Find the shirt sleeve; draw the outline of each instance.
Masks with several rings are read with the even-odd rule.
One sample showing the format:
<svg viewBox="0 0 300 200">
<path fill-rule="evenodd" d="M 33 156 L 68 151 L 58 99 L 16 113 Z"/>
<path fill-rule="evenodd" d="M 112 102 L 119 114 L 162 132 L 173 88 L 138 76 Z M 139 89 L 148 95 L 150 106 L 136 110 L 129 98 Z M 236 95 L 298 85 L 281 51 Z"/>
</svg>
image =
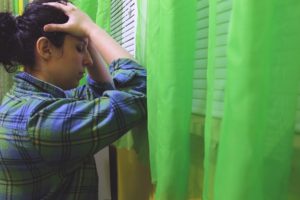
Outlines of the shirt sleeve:
<svg viewBox="0 0 300 200">
<path fill-rule="evenodd" d="M 143 67 L 133 60 L 129 59 L 118 59 L 113 61 L 109 67 L 110 75 L 111 73 L 116 89 L 109 83 L 100 83 L 95 81 L 88 76 L 87 79 L 87 83 L 84 85 L 72 90 L 66 91 L 66 96 L 70 98 L 84 99 L 89 100 L 102 96 L 104 91 L 111 90 L 131 91 L 132 90 L 138 91 L 146 93 L 146 71 Z"/>
<path fill-rule="evenodd" d="M 114 90 L 109 84 L 98 83 L 88 78 L 87 85 L 68 92 L 67 98 L 43 101 L 32 114 L 28 123 L 28 132 L 36 148 L 44 159 L 55 165 L 72 161 L 77 162 L 91 156 L 104 147 L 118 139 L 129 130 L 146 119 L 146 70 L 133 60 L 127 59 L 121 59 L 114 61 L 110 66 L 110 70 L 116 87 Z"/>
<path fill-rule="evenodd" d="M 104 92 L 102 96 L 93 100 L 59 99 L 55 101 L 42 102 L 38 111 L 31 115 L 28 124 L 28 133 L 32 140 L 34 145 L 42 157 L 47 161 L 54 166 L 73 163 L 77 163 L 88 157 L 92 156 L 102 148 L 116 140 L 129 130 L 146 119 L 146 97 L 144 93 L 137 91 L 126 92 L 115 90 L 109 90 Z"/>
</svg>

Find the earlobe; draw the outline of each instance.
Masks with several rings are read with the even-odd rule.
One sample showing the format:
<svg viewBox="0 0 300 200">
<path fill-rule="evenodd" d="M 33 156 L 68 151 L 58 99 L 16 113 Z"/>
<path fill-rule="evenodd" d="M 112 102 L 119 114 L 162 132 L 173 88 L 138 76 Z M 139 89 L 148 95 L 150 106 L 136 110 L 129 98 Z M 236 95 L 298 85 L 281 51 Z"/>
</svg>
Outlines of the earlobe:
<svg viewBox="0 0 300 200">
<path fill-rule="evenodd" d="M 38 56 L 45 60 L 49 60 L 51 58 L 52 54 L 52 46 L 50 41 L 45 37 L 41 37 L 37 40 L 36 45 L 36 50 L 38 55 L 36 56 Z"/>
</svg>

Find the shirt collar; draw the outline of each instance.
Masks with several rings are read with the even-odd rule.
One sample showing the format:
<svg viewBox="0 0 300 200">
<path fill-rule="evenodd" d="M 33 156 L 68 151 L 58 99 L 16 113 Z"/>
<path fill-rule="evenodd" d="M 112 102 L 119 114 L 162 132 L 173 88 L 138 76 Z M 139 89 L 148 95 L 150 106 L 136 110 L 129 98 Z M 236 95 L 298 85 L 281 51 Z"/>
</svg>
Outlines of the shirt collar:
<svg viewBox="0 0 300 200">
<path fill-rule="evenodd" d="M 60 88 L 54 85 L 43 81 L 25 72 L 21 72 L 15 75 L 15 77 L 16 88 L 17 88 L 21 89 L 25 91 L 29 91 L 42 92 L 47 93 L 56 98 L 65 98 L 66 96 L 65 91 Z"/>
</svg>

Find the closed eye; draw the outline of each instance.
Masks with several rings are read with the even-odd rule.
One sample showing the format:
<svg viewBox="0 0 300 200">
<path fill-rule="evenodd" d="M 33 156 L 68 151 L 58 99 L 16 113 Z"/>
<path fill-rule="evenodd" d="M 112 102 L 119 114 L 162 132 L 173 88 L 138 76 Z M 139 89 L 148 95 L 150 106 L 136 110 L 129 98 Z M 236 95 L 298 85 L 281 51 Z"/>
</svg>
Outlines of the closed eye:
<svg viewBox="0 0 300 200">
<path fill-rule="evenodd" d="M 84 52 L 84 48 L 83 45 L 78 45 L 80 46 L 76 46 L 77 51 L 80 53 Z"/>
</svg>

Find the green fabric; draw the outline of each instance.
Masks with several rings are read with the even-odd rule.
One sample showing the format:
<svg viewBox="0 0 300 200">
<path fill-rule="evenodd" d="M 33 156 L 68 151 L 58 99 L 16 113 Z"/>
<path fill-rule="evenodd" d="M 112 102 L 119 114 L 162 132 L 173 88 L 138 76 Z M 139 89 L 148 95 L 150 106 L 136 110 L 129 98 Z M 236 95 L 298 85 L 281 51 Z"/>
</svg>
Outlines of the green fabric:
<svg viewBox="0 0 300 200">
<path fill-rule="evenodd" d="M 19 7 L 18 3 L 19 5 L 18 0 L 13 0 L 13 12 L 14 14 L 18 14 Z"/>
<path fill-rule="evenodd" d="M 97 23 L 98 25 L 109 33 L 110 31 L 110 17 L 111 19 L 110 12 L 111 0 L 88 0 L 90 1 L 82 0 L 74 0 L 73 3 L 77 6 L 83 11 L 89 15 L 93 21 Z"/>
<path fill-rule="evenodd" d="M 98 0 L 98 9 L 96 15 L 96 23 L 105 30 L 106 30 L 107 33 L 110 33 L 110 23 L 111 15 L 110 17 L 111 0 Z"/>
<path fill-rule="evenodd" d="M 110 8 L 111 0 L 92 0 L 88 1 L 84 0 L 73 0 L 73 3 L 79 8 L 90 16 L 93 21 L 97 23 L 100 27 L 104 29 L 109 33 L 110 31 Z"/>
<path fill-rule="evenodd" d="M 83 11 L 90 16 L 90 17 L 94 22 L 96 19 L 96 15 L 98 7 L 97 4 L 98 6 L 98 0 L 87 0 L 89 1 L 83 0 L 73 0 L 72 2 L 79 8 Z"/>
<path fill-rule="evenodd" d="M 209 0 L 209 29 L 208 54 L 207 77 L 207 82 L 211 84 L 207 84 L 207 100 L 205 122 L 205 144 L 204 155 L 205 153 L 204 168 L 205 175 L 204 178 L 204 183 L 203 196 L 204 200 L 210 200 L 214 199 L 211 197 L 212 191 L 211 192 L 213 181 L 214 165 L 212 164 L 215 158 L 213 152 L 212 145 L 212 137 L 214 128 L 213 127 L 213 116 L 212 118 L 213 106 L 214 78 L 215 70 L 214 72 L 215 66 L 215 41 L 216 31 L 215 27 L 216 15 L 215 17 L 216 9 L 216 0 Z"/>
<path fill-rule="evenodd" d="M 218 56 L 217 45 L 218 30 L 216 25 L 218 20 L 219 5 L 220 1 L 210 0 L 209 20 L 208 77 L 207 83 L 208 87 L 205 132 L 205 178 L 203 200 L 274 200 L 295 199 L 297 195 L 288 195 L 288 190 L 296 191 L 288 187 L 292 187 L 289 179 L 297 173 L 291 173 L 292 165 L 293 141 L 295 130 L 295 119 L 300 81 L 299 54 L 300 39 L 299 38 L 300 28 L 298 24 L 300 4 L 297 0 L 281 1 L 277 0 L 253 1 L 247 0 L 243 1 L 233 0 L 232 5 L 232 16 L 230 25 L 227 51 L 228 63 L 224 105 L 224 112 L 218 144 L 213 143 L 216 132 L 216 127 L 221 122 L 212 116 L 215 80 L 216 62 Z M 293 171 L 299 171 L 299 161 L 296 161 Z M 298 155 L 299 160 L 299 152 L 294 152 L 294 156 Z M 216 175 L 213 174 L 216 167 Z M 293 183 L 299 185 L 299 181 Z"/>
<path fill-rule="evenodd" d="M 218 149 L 220 138 L 220 131 L 223 115 L 224 90 L 226 83 L 227 57 L 227 40 L 230 18 L 231 4 L 231 0 L 217 1 L 218 0 L 202 1 L 202 3 L 208 5 L 208 10 L 198 12 L 198 15 L 208 18 L 207 25 L 205 26 L 205 21 L 202 21 L 202 27 L 208 27 L 208 40 L 202 40 L 201 46 L 208 46 L 208 48 L 202 49 L 201 53 L 206 53 L 209 55 L 200 55 L 203 59 L 200 63 L 202 68 L 207 68 L 207 78 L 206 82 L 207 88 L 206 103 L 204 141 L 205 139 L 204 152 L 205 156 L 204 163 L 204 172 L 203 195 L 203 199 L 208 200 L 214 199 L 214 194 L 215 172 L 217 164 Z M 208 60 L 206 65 L 205 58 L 206 56 Z"/>
<path fill-rule="evenodd" d="M 201 49 L 201 53 L 208 51 L 206 113 L 205 120 L 204 179 L 203 188 L 193 183 L 189 169 L 203 164 L 197 157 L 201 158 L 203 145 L 200 136 L 192 135 L 190 144 L 189 125 L 191 106 L 192 72 L 194 65 L 195 23 L 196 1 L 182 2 L 173 0 L 157 1 L 137 0 L 138 16 L 136 42 L 136 59 L 148 69 L 148 123 L 152 179 L 156 186 L 155 199 L 189 199 L 188 182 L 196 195 L 195 187 L 199 187 L 199 191 L 203 190 L 203 200 L 298 200 L 300 195 L 300 145 L 299 134 L 295 136 L 295 116 L 300 83 L 299 52 L 300 41 L 299 37 L 300 29 L 298 24 L 300 5 L 296 0 L 233 1 L 231 6 L 231 0 L 208 0 L 209 4 L 209 27 L 208 49 Z M 75 0 L 76 5 L 89 14 L 101 27 L 110 33 L 110 0 L 95 0 L 91 1 Z M 118 147 L 134 148 L 138 153 L 140 159 L 147 161 L 147 143 L 144 130 L 142 126 L 117 142 Z M 216 117 L 214 113 L 216 109 L 215 101 L 219 64 L 226 65 L 227 73 L 223 117 Z M 227 9 L 232 9 L 232 15 L 229 23 L 228 16 Z M 198 9 L 200 17 L 206 14 L 204 10 Z M 18 11 L 18 3 L 14 3 L 14 10 Z M 200 180 L 203 174 L 194 172 Z M 0 6 L 7 8 L 4 0 Z"/>
<path fill-rule="evenodd" d="M 147 63 L 146 58 L 147 58 L 146 55 L 147 45 L 146 47 L 147 41 L 147 33 L 146 35 L 147 29 L 147 1 L 149 0 L 137 0 L 137 18 L 136 37 L 136 57 L 143 66 L 147 67 L 146 64 Z"/>
<path fill-rule="evenodd" d="M 194 64 L 195 44 L 196 1 L 190 1 L 187 3 L 183 1 L 171 0 L 163 1 L 148 1 L 147 26 L 147 35 L 146 39 L 147 43 L 146 64 L 148 72 L 147 88 L 148 102 L 148 126 L 150 146 L 150 154 L 152 178 L 156 185 L 156 190 L 155 199 L 162 200 L 168 199 L 179 200 L 186 199 L 189 170 L 189 127 L 191 113 L 192 91 L 192 81 Z"/>
</svg>

